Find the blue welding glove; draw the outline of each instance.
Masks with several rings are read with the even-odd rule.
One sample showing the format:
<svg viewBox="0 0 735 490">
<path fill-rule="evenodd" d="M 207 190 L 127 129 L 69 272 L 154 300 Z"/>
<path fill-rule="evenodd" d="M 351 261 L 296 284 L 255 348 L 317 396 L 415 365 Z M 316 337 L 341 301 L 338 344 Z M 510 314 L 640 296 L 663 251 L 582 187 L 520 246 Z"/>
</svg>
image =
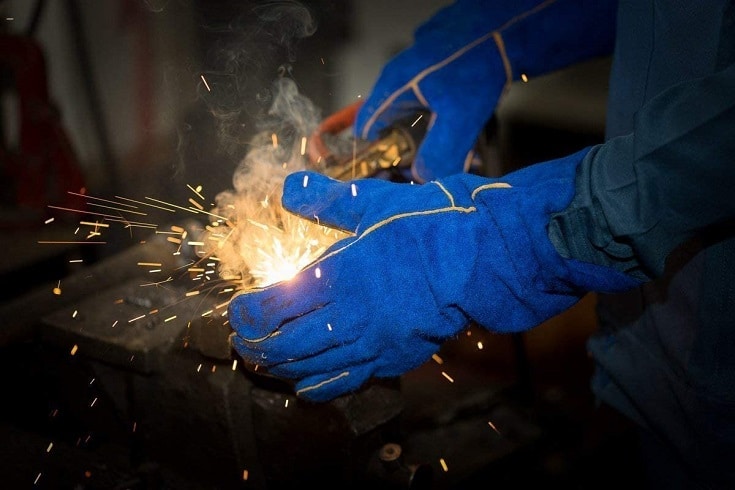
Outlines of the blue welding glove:
<svg viewBox="0 0 735 490">
<path fill-rule="evenodd" d="M 409 177 L 418 182 L 425 182 L 468 170 L 478 136 L 492 116 L 505 87 L 525 74 L 531 76 L 543 74 L 581 60 L 610 53 L 613 48 L 616 0 L 602 0 L 593 3 L 586 0 L 523 0 L 501 2 L 496 0 L 460 0 L 440 10 L 416 31 L 413 44 L 395 57 L 385 66 L 357 115 L 353 127 L 356 136 L 369 140 L 375 140 L 384 128 L 426 113 L 430 119 L 428 130 L 417 151 Z"/>
<path fill-rule="evenodd" d="M 424 363 L 446 341 L 474 321 L 495 333 L 524 331 L 571 307 L 588 291 L 614 292 L 635 287 L 639 282 L 617 270 L 561 257 L 546 235 L 550 214 L 564 209 L 574 196 L 575 169 L 588 149 L 566 158 L 528 167 L 499 180 L 464 173 L 421 185 L 370 179 L 342 183 L 319 174 L 300 172 L 287 176 L 282 203 L 287 210 L 325 225 L 355 233 L 338 242 L 291 280 L 235 296 L 228 307 L 234 348 L 246 361 L 263 366 L 273 375 L 296 380 L 297 395 L 320 402 L 357 389 L 372 377 L 395 377 Z"/>
</svg>

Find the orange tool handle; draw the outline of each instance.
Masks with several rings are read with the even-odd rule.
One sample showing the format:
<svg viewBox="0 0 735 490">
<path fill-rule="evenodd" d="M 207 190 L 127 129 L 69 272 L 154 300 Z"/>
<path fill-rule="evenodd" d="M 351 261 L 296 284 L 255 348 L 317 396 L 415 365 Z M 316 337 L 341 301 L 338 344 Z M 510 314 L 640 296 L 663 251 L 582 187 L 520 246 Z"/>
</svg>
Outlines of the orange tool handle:
<svg viewBox="0 0 735 490">
<path fill-rule="evenodd" d="M 336 135 L 353 125 L 358 111 L 362 105 L 363 101 L 359 100 L 346 106 L 324 119 L 310 136 L 308 147 L 308 155 L 309 159 L 312 164 L 321 163 L 332 163 L 336 158 L 325 144 L 323 138 L 324 134 Z"/>
</svg>

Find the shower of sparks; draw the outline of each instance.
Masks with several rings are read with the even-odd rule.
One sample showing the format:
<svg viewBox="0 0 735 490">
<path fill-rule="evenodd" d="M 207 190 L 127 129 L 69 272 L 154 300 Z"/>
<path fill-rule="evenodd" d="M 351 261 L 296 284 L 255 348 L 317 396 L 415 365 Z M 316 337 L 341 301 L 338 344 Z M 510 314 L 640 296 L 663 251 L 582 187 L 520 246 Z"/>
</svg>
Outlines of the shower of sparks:
<svg viewBox="0 0 735 490">
<path fill-rule="evenodd" d="M 250 170 L 256 175 L 252 178 L 261 184 L 246 193 L 221 193 L 212 214 L 221 217 L 210 222 L 202 249 L 205 255 L 218 258 L 219 277 L 238 283 L 239 289 L 265 286 L 290 279 L 312 262 L 337 240 L 347 235 L 343 232 L 328 228 L 285 211 L 280 203 L 283 180 L 289 172 L 279 167 L 267 166 Z M 318 267 L 313 271 L 318 277 L 323 273 Z M 304 185 L 309 181 L 305 176 Z"/>
</svg>

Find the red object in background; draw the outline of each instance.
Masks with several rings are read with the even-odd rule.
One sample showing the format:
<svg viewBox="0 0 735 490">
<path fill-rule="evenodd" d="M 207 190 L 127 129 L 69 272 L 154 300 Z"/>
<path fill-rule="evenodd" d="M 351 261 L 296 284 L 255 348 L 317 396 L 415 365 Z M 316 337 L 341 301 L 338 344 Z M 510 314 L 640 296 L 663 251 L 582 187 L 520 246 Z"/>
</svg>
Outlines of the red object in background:
<svg viewBox="0 0 735 490">
<path fill-rule="evenodd" d="M 324 119 L 310 136 L 308 144 L 308 156 L 311 163 L 316 164 L 320 162 L 331 163 L 336 159 L 322 138 L 326 135 L 336 135 L 353 125 L 357 113 L 362 105 L 363 101 L 359 100 L 346 106 Z"/>
<path fill-rule="evenodd" d="M 81 209 L 80 198 L 68 192 L 84 192 L 85 181 L 72 146 L 61 123 L 59 114 L 49 97 L 45 59 L 40 46 L 30 38 L 14 35 L 0 34 L 0 68 L 2 76 L 10 82 L 1 88 L 17 95 L 18 140 L 16 148 L 8 148 L 8 142 L 3 140 L 0 145 L 0 174 L 4 207 L 10 208 L 17 216 L 9 221 L 4 215 L 0 226 L 17 226 L 38 225 L 38 215 L 43 216 L 48 205 L 53 205 Z"/>
</svg>

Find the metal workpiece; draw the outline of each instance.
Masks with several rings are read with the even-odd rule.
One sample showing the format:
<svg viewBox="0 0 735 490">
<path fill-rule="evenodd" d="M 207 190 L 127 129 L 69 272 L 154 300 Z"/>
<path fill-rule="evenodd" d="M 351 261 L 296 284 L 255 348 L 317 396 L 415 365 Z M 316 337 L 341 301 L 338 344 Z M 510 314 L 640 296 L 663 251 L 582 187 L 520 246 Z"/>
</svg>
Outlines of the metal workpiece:
<svg viewBox="0 0 735 490">
<path fill-rule="evenodd" d="M 142 287 L 140 279 L 134 278 L 119 286 L 101 292 L 46 316 L 42 319 L 41 336 L 42 341 L 64 344 L 73 353 L 130 370 L 147 373 L 163 369 L 159 362 L 160 357 L 157 351 L 166 352 L 175 342 L 180 340 L 188 324 L 197 312 L 196 306 L 181 300 L 185 297 L 185 289 L 171 285 L 164 287 Z"/>
</svg>

